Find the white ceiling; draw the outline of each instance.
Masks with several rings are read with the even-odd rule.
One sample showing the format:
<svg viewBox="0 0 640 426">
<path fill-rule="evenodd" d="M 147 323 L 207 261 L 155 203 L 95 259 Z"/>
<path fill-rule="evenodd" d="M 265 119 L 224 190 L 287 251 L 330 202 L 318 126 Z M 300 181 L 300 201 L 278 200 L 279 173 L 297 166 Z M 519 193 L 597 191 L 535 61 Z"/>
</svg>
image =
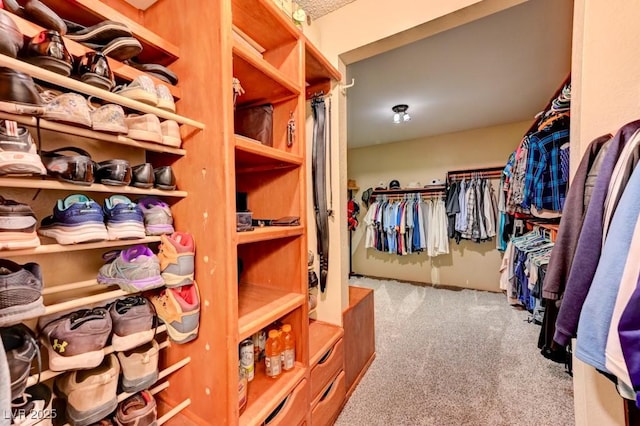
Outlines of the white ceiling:
<svg viewBox="0 0 640 426">
<path fill-rule="evenodd" d="M 543 108 L 570 70 L 572 22 L 572 0 L 529 0 L 523 4 L 396 49 L 347 66 L 347 83 L 355 77 L 355 86 L 347 91 L 348 115 L 348 148 L 407 140 L 530 119 Z M 407 103 L 412 121 L 398 125 L 392 123 L 392 105 Z"/>
</svg>

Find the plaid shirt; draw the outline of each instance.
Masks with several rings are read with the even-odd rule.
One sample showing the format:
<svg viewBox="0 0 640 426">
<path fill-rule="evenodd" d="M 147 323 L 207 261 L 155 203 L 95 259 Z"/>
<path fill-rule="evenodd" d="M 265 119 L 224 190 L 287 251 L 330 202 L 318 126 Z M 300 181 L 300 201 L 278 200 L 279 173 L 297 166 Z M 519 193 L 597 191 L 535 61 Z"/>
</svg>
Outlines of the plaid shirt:
<svg viewBox="0 0 640 426">
<path fill-rule="evenodd" d="M 567 187 L 566 175 L 562 174 L 560 147 L 569 141 L 569 117 L 564 117 L 555 121 L 551 126 L 529 136 L 529 148 L 527 166 L 524 187 L 524 197 L 522 203 L 522 207 L 529 208 L 533 205 L 540 209 L 545 209 L 557 211 L 561 211 L 564 205 Z"/>
</svg>

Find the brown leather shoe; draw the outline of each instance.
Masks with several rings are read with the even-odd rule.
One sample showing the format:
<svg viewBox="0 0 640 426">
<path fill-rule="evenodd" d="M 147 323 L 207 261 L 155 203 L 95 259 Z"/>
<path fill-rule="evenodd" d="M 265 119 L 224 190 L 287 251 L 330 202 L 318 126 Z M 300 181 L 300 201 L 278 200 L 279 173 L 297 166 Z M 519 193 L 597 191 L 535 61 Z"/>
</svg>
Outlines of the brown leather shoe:
<svg viewBox="0 0 640 426">
<path fill-rule="evenodd" d="M 33 80 L 30 76 L 21 72 L 5 67 L 0 67 L 0 111 L 3 111 L 15 114 L 19 114 L 42 115 L 44 111 L 43 105 Z"/>
<path fill-rule="evenodd" d="M 117 424 L 121 426 L 153 426 L 157 425 L 157 409 L 155 400 L 149 391 L 141 391 L 126 399 L 118 405 L 115 419 Z"/>
<path fill-rule="evenodd" d="M 28 0 L 24 6 L 24 11 L 28 18 L 45 28 L 56 31 L 62 35 L 66 34 L 67 30 L 67 27 L 65 23 L 55 12 L 38 0 Z"/>
<path fill-rule="evenodd" d="M 0 10 L 0 53 L 7 55 L 15 58 L 23 45 L 23 36 L 22 34 L 13 20 L 4 10 Z"/>
</svg>

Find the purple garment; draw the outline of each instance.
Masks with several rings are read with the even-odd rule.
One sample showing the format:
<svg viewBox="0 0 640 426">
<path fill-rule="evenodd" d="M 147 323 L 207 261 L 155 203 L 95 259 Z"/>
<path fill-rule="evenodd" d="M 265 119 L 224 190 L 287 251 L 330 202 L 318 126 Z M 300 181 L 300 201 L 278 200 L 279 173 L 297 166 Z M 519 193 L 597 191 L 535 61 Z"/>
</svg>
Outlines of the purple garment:
<svg viewBox="0 0 640 426">
<path fill-rule="evenodd" d="M 585 216 L 564 295 L 556 323 L 555 341 L 562 346 L 567 346 L 571 338 L 575 336 L 582 307 L 591 285 L 600 258 L 602 246 L 604 206 L 609 184 L 616 163 L 623 148 L 627 142 L 640 127 L 640 120 L 636 120 L 623 126 L 611 141 L 606 155 L 600 168 L 590 201 Z"/>
<path fill-rule="evenodd" d="M 607 134 L 596 139 L 590 144 L 580 163 L 569 187 L 554 248 L 551 254 L 547 272 L 544 279 L 542 296 L 547 299 L 558 300 L 564 292 L 566 282 L 568 278 L 582 227 L 584 215 L 584 207 L 585 184 L 588 173 L 601 147 L 606 143 L 610 141 L 613 135 Z"/>
<path fill-rule="evenodd" d="M 623 312 L 618 324 L 618 330 L 621 348 L 631 381 L 631 384 L 634 389 L 640 389 L 640 309 L 637 308 L 640 306 L 640 276 L 636 287 Z M 640 392 L 636 392 L 636 404 L 640 409 Z"/>
</svg>

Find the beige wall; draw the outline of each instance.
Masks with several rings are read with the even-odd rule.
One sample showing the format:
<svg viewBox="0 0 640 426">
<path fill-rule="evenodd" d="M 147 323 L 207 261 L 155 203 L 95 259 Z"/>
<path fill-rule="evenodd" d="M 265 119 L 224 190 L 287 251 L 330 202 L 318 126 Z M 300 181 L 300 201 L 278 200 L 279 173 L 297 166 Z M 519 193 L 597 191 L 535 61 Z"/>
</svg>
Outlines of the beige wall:
<svg viewBox="0 0 640 426">
<path fill-rule="evenodd" d="M 637 18 L 640 14 L 640 3 L 633 1 L 623 1 L 612 3 L 605 0 L 576 0 L 574 8 L 574 31 L 572 69 L 572 164 L 576 164 L 591 141 L 598 136 L 609 132 L 613 134 L 625 123 L 640 118 L 640 62 L 636 59 L 640 46 L 640 28 L 637 24 Z M 574 359 L 574 398 L 577 425 L 604 426 L 625 424 L 623 402 L 612 384 L 592 368 Z"/>
<path fill-rule="evenodd" d="M 386 183 L 393 179 L 398 179 L 403 187 L 412 181 L 418 181 L 423 185 L 436 178 L 444 179 L 448 170 L 505 165 L 507 159 L 531 124 L 531 120 L 509 124 L 442 135 L 415 140 L 348 150 L 348 175 L 350 179 L 355 179 L 361 190 L 354 196 L 363 209 L 359 217 L 361 224 L 366 213 L 366 208 L 361 201 L 362 192 L 382 180 Z M 496 250 L 495 241 L 479 244 L 463 240 L 459 246 L 450 239 L 450 254 L 429 258 L 425 253 L 402 256 L 388 254 L 364 247 L 365 226 L 361 225 L 352 235 L 353 271 L 363 275 L 494 291 L 498 291 L 499 268 L 501 260 L 500 252 Z M 498 180 L 494 180 L 493 185 L 497 191 Z"/>
</svg>

